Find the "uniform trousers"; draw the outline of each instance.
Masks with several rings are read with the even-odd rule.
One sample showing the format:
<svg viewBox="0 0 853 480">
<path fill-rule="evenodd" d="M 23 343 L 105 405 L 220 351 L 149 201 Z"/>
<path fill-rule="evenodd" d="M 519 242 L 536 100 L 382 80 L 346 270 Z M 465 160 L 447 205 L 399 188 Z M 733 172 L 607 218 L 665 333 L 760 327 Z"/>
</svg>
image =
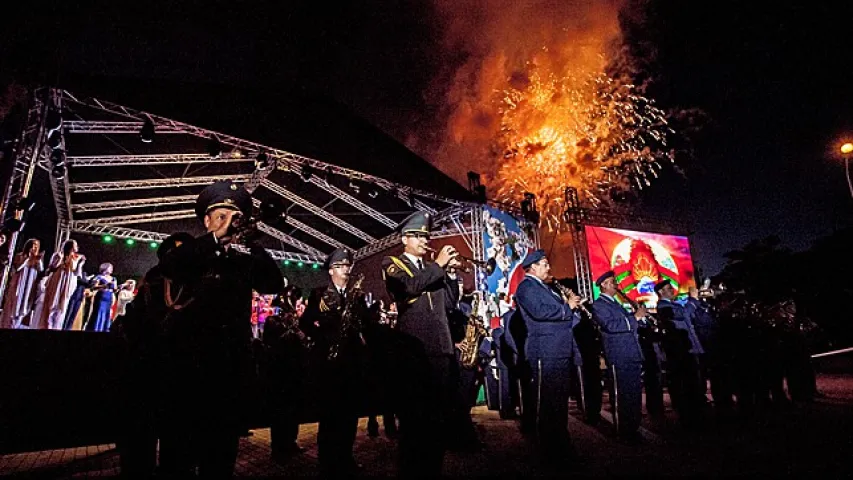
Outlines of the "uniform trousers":
<svg viewBox="0 0 853 480">
<path fill-rule="evenodd" d="M 400 454 L 398 473 L 400 477 L 424 477 L 433 478 L 440 477 L 446 444 L 446 433 L 455 408 L 458 404 L 459 380 L 458 364 L 453 354 L 437 356 L 418 356 L 407 359 L 405 377 L 401 379 L 401 393 L 403 397 L 399 403 L 399 450 Z"/>
<path fill-rule="evenodd" d="M 240 395 L 242 386 L 239 368 L 211 359 L 223 356 L 217 352 L 209 355 L 200 355 L 196 364 L 188 363 L 188 358 L 180 358 L 172 367 L 166 383 L 169 387 L 161 414 L 160 453 L 160 468 L 165 477 L 191 475 L 197 465 L 199 477 L 228 478 L 232 477 L 238 451 L 239 437 L 242 429 L 241 412 L 243 406 Z"/>
<path fill-rule="evenodd" d="M 610 365 L 613 389 L 617 392 L 610 392 L 611 404 L 617 415 L 618 435 L 629 436 L 635 434 L 638 430 L 642 416 L 642 395 L 641 376 L 642 364 L 638 362 L 624 362 L 614 365 Z"/>
<path fill-rule="evenodd" d="M 508 418 L 514 416 L 515 412 L 515 405 L 513 393 L 513 387 L 517 386 L 511 377 L 509 369 L 505 365 L 498 361 L 498 370 L 499 400 L 498 404 L 501 418 Z"/>
<path fill-rule="evenodd" d="M 535 393 L 536 429 L 538 440 L 546 458 L 557 460 L 573 453 L 570 436 L 568 430 L 568 404 L 571 388 L 574 365 L 570 358 L 538 358 L 532 357 L 530 361 L 533 372 L 533 389 Z"/>
<path fill-rule="evenodd" d="M 322 381 L 320 402 L 322 406 L 320 411 L 318 433 L 318 459 L 322 470 L 328 474 L 347 472 L 354 464 L 352 453 L 358 427 L 358 412 L 361 402 L 358 390 L 359 377 L 357 368 L 353 368 L 354 358 L 340 358 L 333 361 L 326 361 L 319 366 Z"/>
</svg>

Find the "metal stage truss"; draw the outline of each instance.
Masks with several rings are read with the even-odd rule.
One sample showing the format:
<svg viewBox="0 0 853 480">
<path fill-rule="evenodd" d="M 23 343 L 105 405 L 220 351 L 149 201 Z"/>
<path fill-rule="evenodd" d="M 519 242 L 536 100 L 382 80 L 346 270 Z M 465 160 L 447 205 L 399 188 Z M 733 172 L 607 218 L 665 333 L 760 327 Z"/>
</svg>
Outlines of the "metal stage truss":
<svg viewBox="0 0 853 480">
<path fill-rule="evenodd" d="M 76 95 L 63 89 L 39 88 L 31 91 L 29 110 L 15 149 L 15 170 L 3 196 L 3 219 L 22 218 L 23 212 L 13 209 L 19 200 L 29 195 L 36 166 L 44 170 L 49 181 L 58 218 L 56 248 L 73 232 L 158 243 L 195 216 L 192 206 L 200 189 L 217 180 L 229 179 L 243 184 L 255 199 L 255 205 L 276 197 L 286 206 L 286 213 L 275 222 L 260 224 L 259 229 L 265 236 L 263 244 L 276 259 L 319 263 L 334 247 L 354 250 L 356 258 L 364 258 L 396 244 L 398 222 L 417 209 L 431 212 L 443 225 L 432 234 L 437 238 L 461 234 L 479 260 L 482 255 L 482 205 L 445 196 L 283 150 L 100 99 Z M 9 266 L 18 241 L 15 233 L 9 240 Z M 221 147 L 219 151 L 204 150 L 212 142 Z"/>
<path fill-rule="evenodd" d="M 664 233 L 680 232 L 686 235 L 689 231 L 688 224 L 677 219 L 638 215 L 633 213 L 601 208 L 590 208 L 583 205 L 575 188 L 566 186 L 565 192 L 566 206 L 565 219 L 570 231 L 573 244 L 574 258 L 579 294 L 583 297 L 591 299 L 593 294 L 589 255 L 585 227 L 586 225 Z"/>
</svg>

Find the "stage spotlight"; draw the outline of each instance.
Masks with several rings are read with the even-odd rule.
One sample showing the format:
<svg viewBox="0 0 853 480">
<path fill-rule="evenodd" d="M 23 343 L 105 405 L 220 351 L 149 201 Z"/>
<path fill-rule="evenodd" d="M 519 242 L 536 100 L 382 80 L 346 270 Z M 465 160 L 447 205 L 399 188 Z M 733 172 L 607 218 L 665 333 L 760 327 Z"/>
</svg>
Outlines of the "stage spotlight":
<svg viewBox="0 0 853 480">
<path fill-rule="evenodd" d="M 51 164 L 55 167 L 61 167 L 65 166 L 66 162 L 66 156 L 64 151 L 60 149 L 52 150 L 49 160 Z"/>
<path fill-rule="evenodd" d="M 114 237 L 110 235 L 103 235 L 102 238 L 103 243 L 108 244 L 112 243 L 114 241 Z"/>
<path fill-rule="evenodd" d="M 300 260 L 297 264 L 298 267 L 300 268 L 304 266 L 304 263 L 301 261 Z"/>
<path fill-rule="evenodd" d="M 124 243 L 128 246 L 134 246 L 136 242 L 135 240 L 131 238 L 127 238 Z"/>
<path fill-rule="evenodd" d="M 290 264 L 290 260 L 284 260 L 283 263 L 284 266 L 289 266 Z"/>
<path fill-rule="evenodd" d="M 141 129 L 140 134 L 141 141 L 145 143 L 151 143 L 154 137 L 155 131 L 154 123 L 150 118 L 146 118 Z"/>
<path fill-rule="evenodd" d="M 58 180 L 64 179 L 66 175 L 66 169 L 64 165 L 58 165 L 53 168 L 51 172 L 53 177 Z"/>
<path fill-rule="evenodd" d="M 309 182 L 313 174 L 312 168 L 311 167 L 307 165 L 303 165 L 301 169 L 301 177 L 304 182 Z"/>
<path fill-rule="evenodd" d="M 523 217 L 530 223 L 538 224 L 540 217 L 537 207 L 535 194 L 528 192 L 524 192 L 524 199 L 521 203 L 521 212 Z"/>
<path fill-rule="evenodd" d="M 51 149 L 56 149 L 61 147 L 61 134 L 59 130 L 54 130 L 49 133 L 47 141 L 48 145 Z"/>
<path fill-rule="evenodd" d="M 357 194 L 360 193 L 361 189 L 358 180 L 351 178 L 349 181 L 349 187 L 353 192 Z"/>
<path fill-rule="evenodd" d="M 270 200 L 261 203 L 259 209 L 259 216 L 260 220 L 266 223 L 271 223 L 282 217 L 285 207 L 284 202 L 280 197 L 275 197 Z"/>
<path fill-rule="evenodd" d="M 220 157 L 222 152 L 222 146 L 219 140 L 215 137 L 211 137 L 208 142 L 207 151 L 210 157 L 215 159 Z"/>
<path fill-rule="evenodd" d="M 267 154 L 263 152 L 259 152 L 257 156 L 255 162 L 255 168 L 260 170 L 264 170 L 268 168 L 269 164 L 269 158 Z"/>
<path fill-rule="evenodd" d="M 313 263 L 312 268 L 315 269 L 319 269 L 319 263 L 315 263 L 317 262 Z"/>
<path fill-rule="evenodd" d="M 474 188 L 473 192 L 474 196 L 474 200 L 479 203 L 484 204 L 487 202 L 486 189 L 485 185 L 479 185 Z"/>
<path fill-rule="evenodd" d="M 156 250 L 159 246 L 159 244 L 155 241 L 153 241 L 149 243 L 149 248 L 153 250 Z"/>
<path fill-rule="evenodd" d="M 28 197 L 22 197 L 17 202 L 17 210 L 30 211 L 34 208 L 36 202 Z"/>
</svg>

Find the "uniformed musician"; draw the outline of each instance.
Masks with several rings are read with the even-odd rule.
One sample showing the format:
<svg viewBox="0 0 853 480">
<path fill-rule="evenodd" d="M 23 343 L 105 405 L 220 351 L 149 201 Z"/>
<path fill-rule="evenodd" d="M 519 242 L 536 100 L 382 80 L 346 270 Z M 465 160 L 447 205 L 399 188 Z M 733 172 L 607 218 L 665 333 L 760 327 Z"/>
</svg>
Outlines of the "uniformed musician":
<svg viewBox="0 0 853 480">
<path fill-rule="evenodd" d="M 655 292 L 659 297 L 657 305 L 657 316 L 668 333 L 664 338 L 663 345 L 667 360 L 667 371 L 669 379 L 669 390 L 674 409 L 678 412 L 679 418 L 685 427 L 697 427 L 705 401 L 705 386 L 700 374 L 698 356 L 704 352 L 690 317 L 691 310 L 673 301 L 678 293 L 667 279 L 655 284 Z"/>
<path fill-rule="evenodd" d="M 399 475 L 404 476 L 418 476 L 439 477 L 444 454 L 444 433 L 455 406 L 455 396 L 458 392 L 459 374 L 447 318 L 445 304 L 448 281 L 445 268 L 458 266 L 457 251 L 451 246 L 444 246 L 438 252 L 434 262 L 425 258 L 430 236 L 430 219 L 427 213 L 417 211 L 400 224 L 404 249 L 403 255 L 385 257 L 381 263 L 388 292 L 398 307 L 397 329 L 405 345 L 398 354 L 400 358 L 400 385 L 403 398 L 398 403 L 400 427 L 400 442 Z"/>
<path fill-rule="evenodd" d="M 359 467 L 352 455 L 358 424 L 358 412 L 362 395 L 359 388 L 361 381 L 361 370 L 365 357 L 360 329 L 357 320 L 365 318 L 367 306 L 360 292 L 347 291 L 353 262 L 352 252 L 339 247 L 327 257 L 324 265 L 329 275 L 329 286 L 316 288 L 310 293 L 306 309 L 300 320 L 301 329 L 311 338 L 313 344 L 311 353 L 312 369 L 319 384 L 319 406 L 318 457 L 321 470 L 326 477 L 348 476 L 357 473 Z M 355 321 L 346 332 L 342 326 L 342 314 L 349 303 Z M 337 351 L 337 355 L 329 356 L 333 349 Z"/>
<path fill-rule="evenodd" d="M 263 248 L 251 244 L 249 255 L 235 251 L 231 244 L 245 240 L 246 230 L 237 227 L 246 223 L 253 207 L 249 192 L 229 181 L 221 181 L 207 187 L 198 196 L 195 210 L 207 233 L 174 249 L 166 255 L 161 263 L 163 276 L 173 284 L 166 300 L 171 303 L 170 309 L 180 313 L 173 321 L 176 325 L 170 331 L 165 348 L 169 350 L 171 387 L 166 404 L 170 424 L 169 434 L 160 440 L 175 447 L 177 461 L 162 473 L 169 475 L 187 475 L 197 464 L 199 476 L 227 477 L 233 474 L 240 434 L 245 431 L 243 413 L 249 410 L 244 404 L 244 391 L 251 368 L 250 344 L 251 334 L 250 320 L 252 289 L 264 294 L 280 292 L 283 287 L 283 278 L 276 263 Z"/>
<path fill-rule="evenodd" d="M 641 421 L 642 397 L 641 375 L 644 358 L 638 338 L 638 321 L 646 316 L 646 309 L 640 305 L 635 313 L 628 313 L 616 299 L 617 288 L 613 271 L 607 271 L 596 280 L 602 294 L 593 302 L 592 309 L 593 318 L 600 328 L 605 357 L 612 379 L 611 404 L 614 408 L 617 433 L 624 441 L 633 443 L 639 441 L 638 429 Z"/>
<path fill-rule="evenodd" d="M 516 291 L 516 302 L 527 327 L 526 354 L 532 370 L 535 411 L 537 412 L 536 431 L 546 462 L 556 464 L 563 463 L 575 454 L 567 427 L 568 419 L 568 403 L 571 387 L 571 379 L 577 365 L 581 364 L 579 352 L 574 340 L 573 329 L 581 319 L 574 310 L 580 303 L 580 297 L 575 296 L 565 299 L 543 282 L 550 277 L 550 264 L 543 250 L 538 250 L 525 257 L 521 264 L 526 274 Z"/>
</svg>

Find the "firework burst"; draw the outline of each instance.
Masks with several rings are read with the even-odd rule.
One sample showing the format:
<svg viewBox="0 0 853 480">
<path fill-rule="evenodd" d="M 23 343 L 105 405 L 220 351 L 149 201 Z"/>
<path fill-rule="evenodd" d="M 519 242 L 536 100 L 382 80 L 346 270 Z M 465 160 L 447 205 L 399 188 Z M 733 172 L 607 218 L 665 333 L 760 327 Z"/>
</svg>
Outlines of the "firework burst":
<svg viewBox="0 0 853 480">
<path fill-rule="evenodd" d="M 540 75 L 535 69 L 524 84 L 501 92 L 497 101 L 501 127 L 492 147 L 498 166 L 495 177 L 499 201 L 517 203 L 526 192 L 535 193 L 543 222 L 551 230 L 561 227 L 565 208 L 564 189 L 570 186 L 576 188 L 582 200 L 596 207 L 609 204 L 618 195 L 650 185 L 664 164 L 674 162 L 674 154 L 666 141 L 674 132 L 668 125 L 664 111 L 655 106 L 654 101 L 639 94 L 635 86 L 613 79 L 602 73 L 576 76 Z"/>
</svg>

